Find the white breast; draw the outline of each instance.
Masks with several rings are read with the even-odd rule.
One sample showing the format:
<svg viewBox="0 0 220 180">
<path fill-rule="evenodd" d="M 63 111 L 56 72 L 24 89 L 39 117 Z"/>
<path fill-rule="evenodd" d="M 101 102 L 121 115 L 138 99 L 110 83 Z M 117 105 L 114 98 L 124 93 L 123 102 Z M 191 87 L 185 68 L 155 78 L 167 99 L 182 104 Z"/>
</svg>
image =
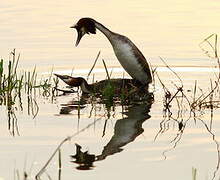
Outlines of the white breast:
<svg viewBox="0 0 220 180">
<path fill-rule="evenodd" d="M 129 75 L 133 78 L 138 80 L 143 83 L 146 83 L 148 80 L 147 74 L 143 70 L 141 66 L 138 62 L 138 61 L 133 52 L 132 46 L 128 43 L 123 42 L 125 41 L 118 40 L 116 40 L 112 42 L 113 47 L 115 54 L 118 59 L 120 63 Z"/>
</svg>

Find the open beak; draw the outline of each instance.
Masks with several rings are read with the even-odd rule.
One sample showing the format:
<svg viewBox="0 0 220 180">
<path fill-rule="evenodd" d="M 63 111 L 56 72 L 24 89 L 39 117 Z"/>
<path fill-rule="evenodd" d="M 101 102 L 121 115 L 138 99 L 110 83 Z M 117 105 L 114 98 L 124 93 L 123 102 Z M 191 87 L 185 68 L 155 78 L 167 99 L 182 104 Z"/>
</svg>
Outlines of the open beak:
<svg viewBox="0 0 220 180">
<path fill-rule="evenodd" d="M 77 34 L 78 34 L 75 46 L 78 46 L 79 43 L 84 34 L 83 33 L 80 29 L 78 29 L 76 25 L 74 25 L 69 28 L 75 28 L 77 30 Z"/>
<path fill-rule="evenodd" d="M 79 43 L 84 34 L 81 32 L 83 31 L 77 30 L 78 35 L 77 38 L 75 46 L 78 46 Z"/>
</svg>

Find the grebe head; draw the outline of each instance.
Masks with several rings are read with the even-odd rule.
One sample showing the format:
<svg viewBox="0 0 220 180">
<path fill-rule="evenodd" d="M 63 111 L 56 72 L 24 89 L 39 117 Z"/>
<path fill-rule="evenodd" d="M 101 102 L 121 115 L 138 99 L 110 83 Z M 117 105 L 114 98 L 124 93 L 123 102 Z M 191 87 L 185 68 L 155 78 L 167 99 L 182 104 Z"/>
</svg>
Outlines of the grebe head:
<svg viewBox="0 0 220 180">
<path fill-rule="evenodd" d="M 62 80 L 68 85 L 74 87 L 78 87 L 82 85 L 84 82 L 85 84 L 85 79 L 80 77 L 72 77 L 68 75 L 64 75 L 54 74 L 55 75 Z"/>
<path fill-rule="evenodd" d="M 77 23 L 77 24 L 74 25 L 69 28 L 75 28 L 77 31 L 78 35 L 76 43 L 76 47 L 78 45 L 82 37 L 86 34 L 93 33 L 91 34 L 96 34 L 96 32 L 95 21 L 93 19 L 89 18 L 84 18 L 80 19 Z"/>
</svg>

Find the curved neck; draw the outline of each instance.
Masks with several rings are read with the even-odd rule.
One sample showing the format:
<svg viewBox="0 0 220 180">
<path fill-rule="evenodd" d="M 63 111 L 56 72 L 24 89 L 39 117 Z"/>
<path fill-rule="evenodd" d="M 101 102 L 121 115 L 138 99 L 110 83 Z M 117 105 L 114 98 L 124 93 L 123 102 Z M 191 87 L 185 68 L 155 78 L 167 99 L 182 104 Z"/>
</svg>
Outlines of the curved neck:
<svg viewBox="0 0 220 180">
<path fill-rule="evenodd" d="M 92 88 L 91 85 L 89 85 L 85 79 L 82 79 L 82 82 L 80 86 L 82 91 L 82 92 L 87 93 L 91 93 L 92 92 Z"/>
<path fill-rule="evenodd" d="M 103 25 L 100 23 L 96 21 L 95 22 L 95 27 L 101 31 L 110 41 L 112 34 L 115 34 Z"/>
</svg>

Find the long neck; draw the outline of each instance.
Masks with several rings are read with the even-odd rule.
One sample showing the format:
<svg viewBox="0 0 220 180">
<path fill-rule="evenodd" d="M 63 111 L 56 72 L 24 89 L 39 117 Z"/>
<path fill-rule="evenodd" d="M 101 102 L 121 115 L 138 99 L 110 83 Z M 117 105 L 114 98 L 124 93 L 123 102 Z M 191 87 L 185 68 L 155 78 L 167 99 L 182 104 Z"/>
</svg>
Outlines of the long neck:
<svg viewBox="0 0 220 180">
<path fill-rule="evenodd" d="M 91 85 L 89 85 L 85 79 L 83 79 L 81 85 L 80 85 L 82 92 L 87 93 L 91 93 L 92 92 L 92 88 Z"/>
<path fill-rule="evenodd" d="M 100 23 L 96 21 L 95 20 L 95 25 L 97 29 L 99 29 L 111 42 L 111 38 L 114 33 L 107 28 L 103 25 Z"/>
</svg>

